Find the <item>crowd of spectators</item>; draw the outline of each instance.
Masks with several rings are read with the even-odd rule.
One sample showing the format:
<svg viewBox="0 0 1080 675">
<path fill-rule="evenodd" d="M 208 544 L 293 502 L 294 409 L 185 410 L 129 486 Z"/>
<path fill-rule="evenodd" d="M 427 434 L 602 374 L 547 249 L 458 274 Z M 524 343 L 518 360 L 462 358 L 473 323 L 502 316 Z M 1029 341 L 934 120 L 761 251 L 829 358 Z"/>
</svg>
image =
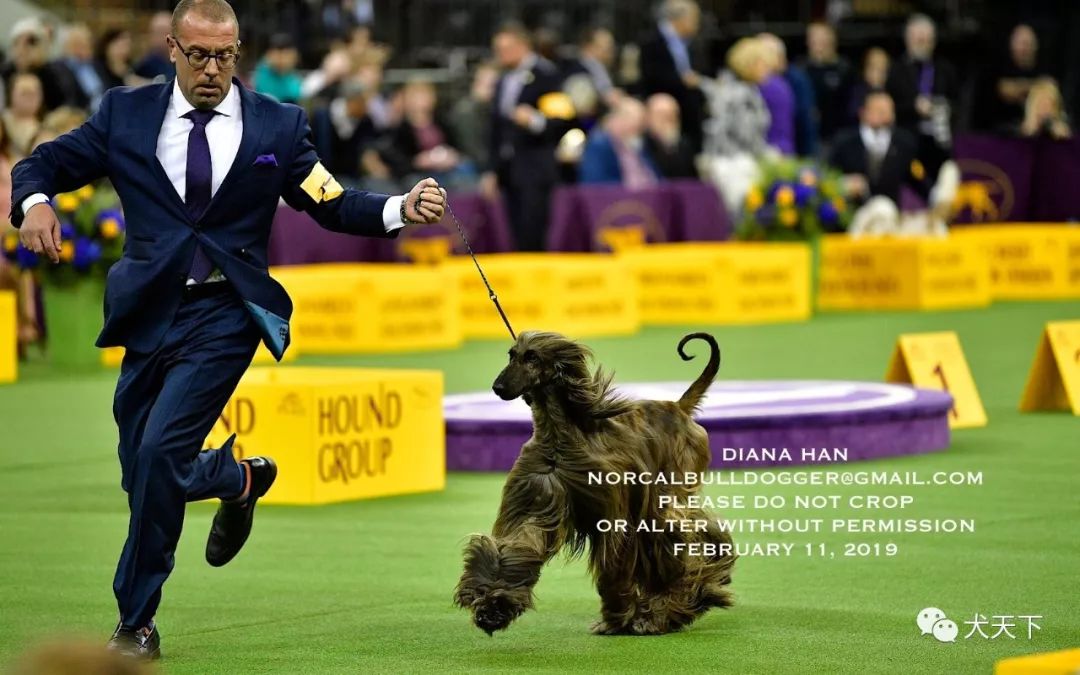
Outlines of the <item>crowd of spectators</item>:
<svg viewBox="0 0 1080 675">
<path fill-rule="evenodd" d="M 702 26 L 701 10 L 693 0 L 663 0 L 654 27 L 635 44 L 617 44 L 611 29 L 590 25 L 569 45 L 549 31 L 537 33 L 516 22 L 502 25 L 492 37 L 490 58 L 471 64 L 468 82 L 452 88 L 422 69 L 386 83 L 393 46 L 378 43 L 356 12 L 328 15 L 327 50 L 314 56 L 298 34 L 274 34 L 260 53 L 245 52 L 236 76 L 260 93 L 307 108 L 314 141 L 326 166 L 344 183 L 393 193 L 429 174 L 450 188 L 475 189 L 506 200 L 518 249 L 535 250 L 543 247 L 550 193 L 560 182 L 619 183 L 633 189 L 670 179 L 700 178 L 717 183 L 729 208 L 736 212 L 756 163 L 765 155 L 816 157 L 840 169 L 855 200 L 881 195 L 896 198 L 903 183 L 922 190 L 951 152 L 956 104 L 963 74 L 937 53 L 937 28 L 929 16 L 912 15 L 904 27 L 902 54 L 871 46 L 855 64 L 839 54 L 837 28 L 824 22 L 807 26 L 804 43 L 765 33 L 742 36 L 727 50 L 722 69 L 706 69 L 697 62 L 694 45 Z M 0 74 L 0 182 L 10 182 L 10 167 L 41 142 L 69 129 L 94 112 L 108 88 L 166 80 L 174 74 L 165 38 L 170 34 L 170 14 L 161 12 L 144 24 L 93 33 L 83 24 L 57 26 L 32 17 L 12 25 Z M 1039 55 L 1039 37 L 1030 25 L 1017 25 L 978 90 L 975 109 L 980 127 L 1025 137 L 1069 138 L 1072 132 L 1059 89 Z M 927 173 L 915 181 L 905 167 L 917 160 Z M 0 209 L 7 213 L 10 188 L 0 184 Z M 0 269 L 0 285 L 16 283 Z"/>
</svg>

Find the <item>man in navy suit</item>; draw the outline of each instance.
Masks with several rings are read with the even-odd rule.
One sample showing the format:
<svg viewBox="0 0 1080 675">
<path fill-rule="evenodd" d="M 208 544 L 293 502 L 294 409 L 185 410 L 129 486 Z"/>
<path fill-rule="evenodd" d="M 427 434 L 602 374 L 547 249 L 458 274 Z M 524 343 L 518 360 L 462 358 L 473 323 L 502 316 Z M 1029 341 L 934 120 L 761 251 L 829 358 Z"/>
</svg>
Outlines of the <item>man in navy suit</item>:
<svg viewBox="0 0 1080 675">
<path fill-rule="evenodd" d="M 131 522 L 113 583 L 121 618 L 109 646 L 136 657 L 157 658 L 161 642 L 154 620 L 163 585 L 172 570 L 187 501 L 222 498 L 207 541 L 206 558 L 212 566 L 224 565 L 237 554 L 249 535 L 255 506 L 277 477 L 274 462 L 261 456 L 235 462 L 231 437 L 222 448 L 201 452 L 202 444 L 252 358 L 260 339 L 279 360 L 289 344 L 291 300 L 267 272 L 268 237 L 279 198 L 311 215 L 326 229 L 365 236 L 394 237 L 404 224 L 440 221 L 446 197 L 434 180 L 421 181 L 408 195 L 395 197 L 343 189 L 317 159 L 304 111 L 249 91 L 230 78 L 239 50 L 237 19 L 226 0 L 181 0 L 173 13 L 169 46 L 178 77 L 164 84 L 110 90 L 98 110 L 81 128 L 43 145 L 13 169 L 12 219 L 24 245 L 56 262 L 61 243 L 60 227 L 48 198 L 108 175 L 121 198 L 128 226 L 124 255 L 109 271 L 104 305 L 105 321 L 97 345 L 127 347 L 114 399 L 123 487 L 128 495 Z"/>
</svg>

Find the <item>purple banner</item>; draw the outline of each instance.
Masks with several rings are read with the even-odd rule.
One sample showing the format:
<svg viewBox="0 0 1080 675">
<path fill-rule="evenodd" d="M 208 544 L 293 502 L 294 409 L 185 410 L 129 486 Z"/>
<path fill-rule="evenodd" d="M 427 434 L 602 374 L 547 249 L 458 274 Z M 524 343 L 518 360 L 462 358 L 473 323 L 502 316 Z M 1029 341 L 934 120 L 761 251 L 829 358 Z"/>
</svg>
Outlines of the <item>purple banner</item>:
<svg viewBox="0 0 1080 675">
<path fill-rule="evenodd" d="M 643 190 L 629 190 L 620 186 L 561 186 L 553 193 L 548 238 L 548 250 L 573 252 L 610 251 L 624 243 L 631 245 L 648 242 L 695 241 L 716 241 L 730 238 L 733 227 L 717 191 L 713 186 L 695 181 L 673 181 Z"/>
</svg>

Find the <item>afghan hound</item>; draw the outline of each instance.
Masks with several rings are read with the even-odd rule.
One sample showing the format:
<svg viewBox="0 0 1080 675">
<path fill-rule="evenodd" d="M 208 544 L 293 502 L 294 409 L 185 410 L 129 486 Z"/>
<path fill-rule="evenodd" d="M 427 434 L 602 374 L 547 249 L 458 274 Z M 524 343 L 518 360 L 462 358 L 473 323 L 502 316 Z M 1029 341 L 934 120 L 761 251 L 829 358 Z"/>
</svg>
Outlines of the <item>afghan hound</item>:
<svg viewBox="0 0 1080 675">
<path fill-rule="evenodd" d="M 475 625 L 489 634 L 504 628 L 534 604 L 533 590 L 543 565 L 565 547 L 573 557 L 589 550 L 589 568 L 601 600 L 601 619 L 591 627 L 594 634 L 658 635 L 681 629 L 711 608 L 732 605 L 728 589 L 735 555 L 693 556 L 676 552 L 675 543 L 708 542 L 716 552 L 731 551 L 731 537 L 706 510 L 659 505 L 663 493 L 685 504 L 685 498 L 698 492 L 696 485 L 642 485 L 640 481 L 613 481 L 609 484 L 589 484 L 589 472 L 680 475 L 704 472 L 711 461 L 707 433 L 691 416 L 719 370 L 720 352 L 714 337 L 701 332 L 685 336 L 677 346 L 680 357 L 690 360 L 683 347 L 692 339 L 705 340 L 712 350 L 708 364 L 678 401 L 632 401 L 612 392 L 612 376 L 589 368 L 590 349 L 552 332 L 522 332 L 509 352 L 509 363 L 494 382 L 493 391 L 505 401 L 521 397 L 532 407 L 534 434 L 524 445 L 506 481 L 492 535 L 473 534 L 466 546 L 464 572 L 455 590 L 455 604 L 470 611 Z M 637 532 L 638 523 L 702 519 L 708 523 L 702 532 Z M 626 531 L 600 531 L 599 521 L 627 520 Z"/>
</svg>

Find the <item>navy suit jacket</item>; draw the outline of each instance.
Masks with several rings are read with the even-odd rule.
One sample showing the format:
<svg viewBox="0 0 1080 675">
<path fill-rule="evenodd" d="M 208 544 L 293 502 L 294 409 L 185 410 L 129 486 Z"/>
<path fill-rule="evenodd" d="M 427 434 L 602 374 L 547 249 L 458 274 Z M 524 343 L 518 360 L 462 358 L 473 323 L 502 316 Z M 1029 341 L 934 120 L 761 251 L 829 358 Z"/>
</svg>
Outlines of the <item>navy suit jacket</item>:
<svg viewBox="0 0 1080 675">
<path fill-rule="evenodd" d="M 374 237 L 395 237 L 397 232 L 386 233 L 381 213 L 388 196 L 348 189 L 338 195 L 310 187 L 325 183 L 305 113 L 299 108 L 250 91 L 234 80 L 241 97 L 243 134 L 237 157 L 205 212 L 193 219 L 156 157 L 157 140 L 173 89 L 173 81 L 136 88 L 109 89 L 98 111 L 81 127 L 41 146 L 12 169 L 12 223 L 18 228 L 24 219 L 20 203 L 33 193 L 52 195 L 73 190 L 102 177 L 109 177 L 120 198 L 127 224 L 123 257 L 108 272 L 104 306 L 105 323 L 96 344 L 100 347 L 123 346 L 139 353 L 157 349 L 180 304 L 197 242 L 237 291 L 259 326 L 266 346 L 279 360 L 290 342 L 289 323 L 293 304 L 282 286 L 269 276 L 267 254 L 271 225 L 281 196 L 291 207 L 308 212 L 322 227 L 334 231 Z"/>
</svg>

